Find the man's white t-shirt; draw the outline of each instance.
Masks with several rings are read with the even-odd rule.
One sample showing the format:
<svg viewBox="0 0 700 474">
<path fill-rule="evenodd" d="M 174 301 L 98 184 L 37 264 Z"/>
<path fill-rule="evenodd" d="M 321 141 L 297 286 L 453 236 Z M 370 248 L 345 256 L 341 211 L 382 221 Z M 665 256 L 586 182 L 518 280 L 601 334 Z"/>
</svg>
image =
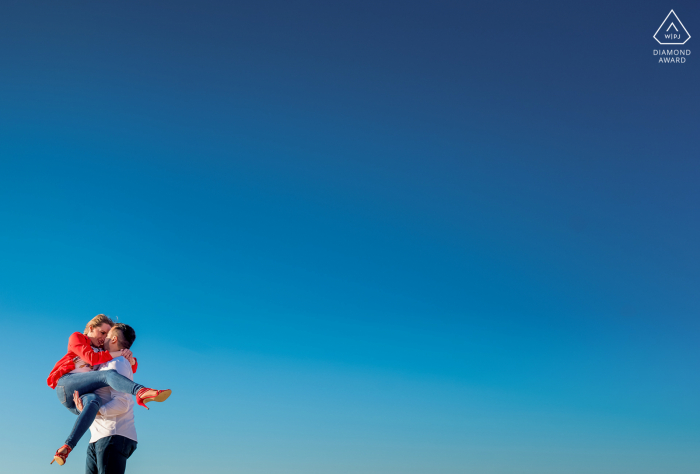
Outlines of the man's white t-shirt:
<svg viewBox="0 0 700 474">
<path fill-rule="evenodd" d="M 94 443 L 100 439 L 110 436 L 118 435 L 137 441 L 133 412 L 134 402 L 131 394 L 117 391 L 108 386 L 94 391 L 102 401 L 102 406 L 90 428 L 91 436 L 90 443 Z M 100 371 L 113 369 L 133 381 L 133 374 L 130 363 L 123 357 L 118 357 L 98 366 Z"/>
</svg>

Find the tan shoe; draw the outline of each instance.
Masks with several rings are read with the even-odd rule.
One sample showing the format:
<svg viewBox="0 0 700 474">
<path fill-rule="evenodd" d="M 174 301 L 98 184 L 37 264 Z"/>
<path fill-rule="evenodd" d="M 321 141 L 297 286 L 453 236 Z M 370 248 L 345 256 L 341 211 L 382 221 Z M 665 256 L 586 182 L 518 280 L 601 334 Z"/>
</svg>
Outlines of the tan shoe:
<svg viewBox="0 0 700 474">
<path fill-rule="evenodd" d="M 65 464 L 67 457 L 72 450 L 71 446 L 64 445 L 58 449 L 53 459 L 50 464 L 56 463 L 61 466 Z"/>
<path fill-rule="evenodd" d="M 138 404 L 148 409 L 148 408 L 145 404 L 152 401 L 161 402 L 165 401 L 171 394 L 173 392 L 169 389 L 165 390 L 153 390 L 156 392 L 156 396 L 145 397 L 144 399 L 143 395 L 147 392 L 154 389 L 147 388 L 143 388 L 138 391 L 136 398 L 137 404 Z"/>
</svg>

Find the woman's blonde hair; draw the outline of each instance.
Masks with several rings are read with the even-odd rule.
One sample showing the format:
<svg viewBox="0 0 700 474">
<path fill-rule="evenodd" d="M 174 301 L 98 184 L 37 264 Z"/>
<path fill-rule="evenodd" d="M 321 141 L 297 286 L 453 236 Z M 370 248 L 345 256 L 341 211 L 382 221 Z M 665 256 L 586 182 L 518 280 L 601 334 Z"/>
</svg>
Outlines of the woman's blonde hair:
<svg viewBox="0 0 700 474">
<path fill-rule="evenodd" d="M 87 335 L 92 327 L 99 327 L 105 323 L 109 324 L 110 326 L 114 326 L 114 322 L 110 318 L 104 314 L 98 314 L 88 322 L 83 333 Z"/>
</svg>

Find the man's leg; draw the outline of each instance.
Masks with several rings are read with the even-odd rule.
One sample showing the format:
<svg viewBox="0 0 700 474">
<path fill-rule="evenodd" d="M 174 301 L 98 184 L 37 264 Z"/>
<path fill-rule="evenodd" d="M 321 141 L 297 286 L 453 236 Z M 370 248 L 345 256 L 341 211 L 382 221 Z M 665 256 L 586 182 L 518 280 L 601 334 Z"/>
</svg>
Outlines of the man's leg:
<svg viewBox="0 0 700 474">
<path fill-rule="evenodd" d="M 121 436 L 116 435 L 110 437 L 110 441 L 105 447 L 103 455 L 103 470 L 98 474 L 124 474 L 127 460 L 136 449 L 137 443 L 131 439 Z"/>
<path fill-rule="evenodd" d="M 86 460 L 86 474 L 98 474 L 98 468 L 95 443 L 89 443 L 88 446 Z"/>
<path fill-rule="evenodd" d="M 95 455 L 96 474 L 105 474 L 105 451 L 111 440 L 111 437 L 106 437 L 98 440 L 94 443 L 89 443 L 93 448 Z"/>
</svg>

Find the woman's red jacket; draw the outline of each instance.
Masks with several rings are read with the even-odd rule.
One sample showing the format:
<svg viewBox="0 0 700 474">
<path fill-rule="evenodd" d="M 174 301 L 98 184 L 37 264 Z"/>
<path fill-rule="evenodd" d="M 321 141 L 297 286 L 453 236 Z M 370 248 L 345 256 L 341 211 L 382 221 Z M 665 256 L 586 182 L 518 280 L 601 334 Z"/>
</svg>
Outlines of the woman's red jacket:
<svg viewBox="0 0 700 474">
<path fill-rule="evenodd" d="M 75 369 L 74 360 L 76 356 L 93 366 L 107 362 L 113 358 L 109 351 L 94 352 L 90 339 L 85 335 L 75 331 L 69 338 L 67 354 L 58 361 L 55 365 L 47 379 L 47 384 L 54 390 L 59 379 L 64 375 Z M 132 365 L 133 372 L 136 372 L 137 364 Z"/>
</svg>

